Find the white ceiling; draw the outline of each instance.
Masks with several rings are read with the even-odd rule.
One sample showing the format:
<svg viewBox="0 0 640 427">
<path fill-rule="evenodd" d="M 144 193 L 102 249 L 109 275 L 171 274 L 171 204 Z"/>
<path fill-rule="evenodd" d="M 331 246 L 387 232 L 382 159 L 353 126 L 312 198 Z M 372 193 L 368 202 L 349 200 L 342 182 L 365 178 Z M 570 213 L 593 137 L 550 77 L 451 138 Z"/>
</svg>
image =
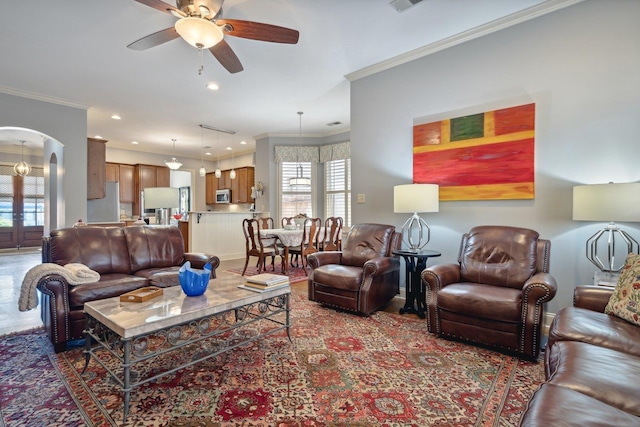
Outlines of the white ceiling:
<svg viewBox="0 0 640 427">
<path fill-rule="evenodd" d="M 5 0 L 0 3 L 0 92 L 88 108 L 88 136 L 101 135 L 113 147 L 172 154 L 172 138 L 177 139 L 176 150 L 179 156 L 199 159 L 202 140 L 214 155 L 232 144 L 237 154 L 254 149 L 256 135 L 299 134 L 297 111 L 304 111 L 302 122 L 303 134 L 327 135 L 348 131 L 350 124 L 349 77 L 353 79 L 443 47 L 519 22 L 576 2 L 571 0 L 426 0 L 400 13 L 389 5 L 389 0 L 226 0 L 223 17 L 263 22 L 299 30 L 300 38 L 297 45 L 269 43 L 233 37 L 225 38 L 244 66 L 244 72 L 229 74 L 208 51 L 204 51 L 202 76 L 197 73 L 200 63 L 197 49 L 178 39 L 145 51 L 130 50 L 126 46 L 141 37 L 172 26 L 176 18 L 132 0 Z M 16 132 L 0 131 L 0 144 L 15 145 L 21 139 L 28 139 L 27 146 L 38 147 L 43 140 Z M 199 129 L 199 123 L 236 131 L 235 136 Z M 215 81 L 221 88 L 210 92 L 204 86 Z M 119 122 L 110 118 L 115 112 L 123 117 Z M 333 121 L 342 124 L 329 127 Z"/>
</svg>

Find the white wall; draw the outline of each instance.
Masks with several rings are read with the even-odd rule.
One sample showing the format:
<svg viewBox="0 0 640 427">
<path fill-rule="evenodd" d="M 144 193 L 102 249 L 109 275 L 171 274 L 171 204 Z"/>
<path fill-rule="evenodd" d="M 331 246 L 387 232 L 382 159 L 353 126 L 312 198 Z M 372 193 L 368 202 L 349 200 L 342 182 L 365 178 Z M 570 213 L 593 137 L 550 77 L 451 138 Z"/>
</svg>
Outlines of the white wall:
<svg viewBox="0 0 640 427">
<path fill-rule="evenodd" d="M 402 225 L 406 215 L 393 214 L 393 185 L 412 182 L 412 127 L 415 119 L 453 117 L 531 102 L 536 102 L 535 200 L 441 202 L 439 213 L 423 215 L 432 227 L 430 248 L 444 253 L 438 262 L 455 262 L 461 234 L 474 225 L 501 224 L 533 228 L 552 242 L 551 271 L 558 281 L 558 294 L 548 307 L 550 313 L 571 304 L 574 286 L 592 282 L 594 268 L 585 257 L 584 243 L 602 224 L 572 221 L 572 186 L 581 184 L 640 181 L 640 169 L 638 165 L 640 125 L 640 47 L 640 2 L 622 0 L 588 1 L 353 82 L 351 92 L 351 134 L 353 206 L 353 223 L 371 221 Z M 640 239 L 639 223 L 620 224 L 636 239 Z M 355 204 L 357 193 L 366 193 L 367 204 Z"/>
</svg>

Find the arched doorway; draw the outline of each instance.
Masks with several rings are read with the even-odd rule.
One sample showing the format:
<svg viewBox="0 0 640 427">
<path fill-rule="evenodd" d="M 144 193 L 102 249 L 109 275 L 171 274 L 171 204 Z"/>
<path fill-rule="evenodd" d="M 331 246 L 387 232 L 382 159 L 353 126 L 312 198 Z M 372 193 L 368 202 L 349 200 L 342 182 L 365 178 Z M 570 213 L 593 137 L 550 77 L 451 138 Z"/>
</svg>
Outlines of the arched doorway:
<svg viewBox="0 0 640 427">
<path fill-rule="evenodd" d="M 43 133 L 30 129 L 14 127 L 0 127 L 0 150 L 3 154 L 0 164 L 0 249 L 42 246 L 42 235 L 57 227 L 59 218 L 65 217 L 58 202 L 61 183 L 60 171 L 57 165 L 62 153 L 62 144 Z M 22 159 L 33 167 L 28 175 L 20 176 L 15 173 L 13 166 Z"/>
</svg>

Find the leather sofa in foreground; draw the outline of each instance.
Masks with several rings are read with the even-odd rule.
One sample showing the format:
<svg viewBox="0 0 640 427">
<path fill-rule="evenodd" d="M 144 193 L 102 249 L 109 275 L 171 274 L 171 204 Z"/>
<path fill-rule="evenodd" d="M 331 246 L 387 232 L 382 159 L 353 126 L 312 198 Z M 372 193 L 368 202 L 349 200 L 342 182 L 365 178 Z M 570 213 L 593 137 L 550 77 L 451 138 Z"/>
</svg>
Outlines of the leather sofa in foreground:
<svg viewBox="0 0 640 427">
<path fill-rule="evenodd" d="M 520 421 L 520 425 L 525 427 L 572 426 L 588 427 L 593 426 L 640 426 L 640 327 L 615 316 L 603 313 L 613 291 L 610 287 L 584 286 L 574 289 L 574 306 L 561 309 L 556 315 L 550 327 L 548 344 L 545 354 L 545 369 L 546 381 L 534 394 Z"/>
<path fill-rule="evenodd" d="M 172 226 L 132 226 L 128 227 L 82 227 L 53 230 L 50 236 L 43 238 L 43 263 L 54 263 L 62 266 L 72 263 L 83 264 L 101 275 L 98 282 L 72 286 L 61 275 L 51 274 L 40 278 L 36 288 L 42 293 L 41 316 L 47 333 L 57 353 L 65 350 L 67 341 L 84 338 L 85 317 L 83 308 L 85 302 L 118 296 L 124 293 L 148 286 L 166 287 L 179 285 L 178 270 L 186 261 L 190 261 L 193 268 L 202 269 L 207 262 L 211 263 L 213 278 L 220 261 L 218 257 L 200 253 L 185 253 L 183 238 L 179 228 Z"/>
</svg>

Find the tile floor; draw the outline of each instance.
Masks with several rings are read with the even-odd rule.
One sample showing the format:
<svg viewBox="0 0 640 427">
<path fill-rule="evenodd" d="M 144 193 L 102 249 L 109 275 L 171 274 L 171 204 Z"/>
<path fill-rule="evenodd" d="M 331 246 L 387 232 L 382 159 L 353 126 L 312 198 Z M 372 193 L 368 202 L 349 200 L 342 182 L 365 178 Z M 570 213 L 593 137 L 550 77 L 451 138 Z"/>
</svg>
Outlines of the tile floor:
<svg viewBox="0 0 640 427">
<path fill-rule="evenodd" d="M 26 248 L 19 251 L 0 251 L 0 335 L 18 331 L 26 330 L 42 326 L 42 322 L 40 318 L 40 307 L 23 313 L 18 310 L 18 302 L 23 278 L 28 270 L 34 266 L 41 263 L 41 251 L 37 248 Z M 404 298 L 398 295 L 383 310 L 390 312 L 397 312 L 404 304 Z M 235 260 L 222 261 L 220 269 L 240 268 L 244 266 L 244 258 Z M 292 285 L 293 292 L 307 292 L 307 283 L 303 281 Z M 417 316 L 414 314 L 408 314 L 405 316 Z"/>
</svg>

